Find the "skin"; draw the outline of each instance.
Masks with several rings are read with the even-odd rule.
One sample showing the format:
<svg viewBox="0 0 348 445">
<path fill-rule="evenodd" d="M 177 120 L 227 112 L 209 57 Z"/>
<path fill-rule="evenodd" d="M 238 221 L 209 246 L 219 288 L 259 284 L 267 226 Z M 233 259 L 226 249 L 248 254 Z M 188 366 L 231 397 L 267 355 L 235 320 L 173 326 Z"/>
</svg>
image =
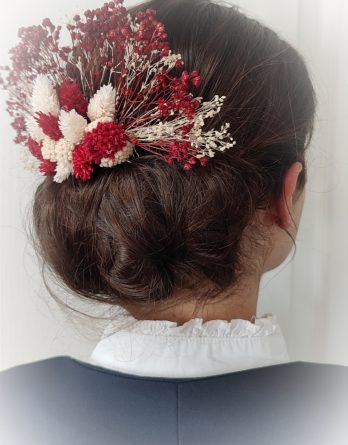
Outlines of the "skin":
<svg viewBox="0 0 348 445">
<path fill-rule="evenodd" d="M 205 321 L 216 319 L 226 320 L 237 319 L 244 319 L 252 322 L 256 312 L 261 278 L 264 273 L 277 267 L 287 258 L 293 247 L 293 242 L 283 229 L 287 230 L 295 240 L 302 213 L 305 194 L 305 189 L 300 194 L 296 188 L 299 174 L 303 165 L 299 162 L 295 162 L 289 168 L 284 178 L 283 189 L 283 194 L 274 207 L 268 210 L 257 210 L 257 221 L 262 222 L 267 238 L 257 249 L 253 249 L 252 254 L 256 266 L 251 274 L 244 276 L 238 285 L 224 291 L 218 299 L 200 306 L 197 305 L 197 298 L 181 302 L 180 298 L 188 297 L 181 291 L 174 292 L 173 296 L 169 299 L 175 303 L 158 304 L 146 312 L 135 307 L 127 307 L 128 311 L 135 317 L 139 319 L 146 319 L 169 320 L 176 322 L 180 325 L 193 318 L 201 318 Z"/>
</svg>

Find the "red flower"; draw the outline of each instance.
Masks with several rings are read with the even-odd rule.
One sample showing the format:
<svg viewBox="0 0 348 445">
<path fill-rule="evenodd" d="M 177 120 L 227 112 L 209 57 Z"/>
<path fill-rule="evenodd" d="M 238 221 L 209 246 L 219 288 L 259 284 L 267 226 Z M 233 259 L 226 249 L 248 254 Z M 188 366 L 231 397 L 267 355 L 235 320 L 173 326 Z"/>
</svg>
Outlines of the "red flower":
<svg viewBox="0 0 348 445">
<path fill-rule="evenodd" d="M 168 157 L 171 158 L 175 159 L 179 162 L 187 162 L 190 157 L 190 150 L 192 147 L 191 143 L 188 141 L 174 141 L 171 143 L 171 147 L 168 153 Z"/>
<path fill-rule="evenodd" d="M 36 142 L 35 140 L 30 137 L 29 136 L 27 143 L 27 145 L 29 149 L 33 156 L 42 161 L 45 159 L 42 157 L 42 153 L 41 151 L 42 145 Z"/>
<path fill-rule="evenodd" d="M 128 138 L 122 125 L 111 122 L 102 123 L 100 122 L 95 129 L 85 134 L 82 144 L 89 155 L 89 157 L 94 163 L 99 164 L 102 158 L 112 158 L 115 153 L 120 150 L 126 145 Z"/>
<path fill-rule="evenodd" d="M 59 122 L 58 118 L 51 114 L 45 114 L 41 112 L 38 112 L 37 115 L 36 119 L 40 127 L 47 136 L 56 141 L 60 140 L 63 136 L 59 127 Z"/>
<path fill-rule="evenodd" d="M 59 84 L 57 91 L 61 108 L 65 111 L 70 111 L 74 109 L 80 114 L 84 116 L 87 114 L 88 103 L 82 92 L 81 92 L 76 80 L 71 84 L 69 80 L 65 80 L 60 86 Z"/>
<path fill-rule="evenodd" d="M 169 164 L 173 163 L 174 159 L 179 162 L 184 163 L 183 170 L 189 170 L 197 163 L 196 152 L 193 148 L 190 141 L 175 141 L 170 144 L 171 146 L 168 151 L 168 155 L 164 157 Z M 201 165 L 206 166 L 209 160 L 209 156 L 205 156 L 199 159 Z"/>
<path fill-rule="evenodd" d="M 89 180 L 92 172 L 94 171 L 92 164 L 90 156 L 86 147 L 82 143 L 75 146 L 73 153 L 73 168 L 75 178 L 80 178 L 85 182 Z"/>
<path fill-rule="evenodd" d="M 200 160 L 200 164 L 203 166 L 206 166 L 209 160 L 209 157 L 207 156 L 205 156 L 199 159 Z"/>
<path fill-rule="evenodd" d="M 49 176 L 54 174 L 57 163 L 55 162 L 51 162 L 50 160 L 44 159 L 40 164 L 39 170 L 46 176 Z"/>
</svg>

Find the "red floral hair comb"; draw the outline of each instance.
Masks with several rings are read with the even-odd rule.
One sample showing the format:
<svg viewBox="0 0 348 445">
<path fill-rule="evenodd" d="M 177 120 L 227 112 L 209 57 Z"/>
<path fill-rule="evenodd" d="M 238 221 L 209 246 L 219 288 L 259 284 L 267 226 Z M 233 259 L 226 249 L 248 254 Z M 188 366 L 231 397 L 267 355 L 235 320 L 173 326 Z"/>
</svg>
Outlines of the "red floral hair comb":
<svg viewBox="0 0 348 445">
<path fill-rule="evenodd" d="M 129 15 L 121 0 L 114 0 L 93 11 L 86 10 L 84 20 L 77 14 L 66 27 L 71 37 L 71 46 L 60 46 L 61 26 L 54 26 L 48 18 L 43 20 L 42 25 L 20 28 L 18 34 L 21 41 L 10 51 L 12 66 L 0 67 L 7 75 L 0 79 L 1 87 L 9 92 L 7 110 L 13 119 L 11 126 L 17 131 L 15 142 L 24 146 L 25 168 L 47 176 L 54 174 L 54 182 L 61 182 L 72 174 L 83 181 L 89 180 L 95 166 L 110 167 L 129 160 L 136 152 L 135 145 L 164 159 L 171 164 L 175 159 L 187 171 L 199 160 L 201 165 L 205 166 L 210 157 L 214 156 L 216 150 L 223 151 L 236 143 L 228 131 L 229 123 L 223 124 L 219 130 L 202 131 L 205 119 L 216 115 L 220 110 L 226 96 L 215 95 L 211 101 L 202 102 L 202 97 L 194 97 L 189 91 L 191 85 L 199 87 L 201 80 L 198 71 L 182 71 L 180 76 L 173 76 L 172 69 L 184 67 L 180 54 L 173 54 L 168 46 L 164 25 L 155 19 L 156 10 L 150 9 L 136 13 L 134 19 Z"/>
</svg>

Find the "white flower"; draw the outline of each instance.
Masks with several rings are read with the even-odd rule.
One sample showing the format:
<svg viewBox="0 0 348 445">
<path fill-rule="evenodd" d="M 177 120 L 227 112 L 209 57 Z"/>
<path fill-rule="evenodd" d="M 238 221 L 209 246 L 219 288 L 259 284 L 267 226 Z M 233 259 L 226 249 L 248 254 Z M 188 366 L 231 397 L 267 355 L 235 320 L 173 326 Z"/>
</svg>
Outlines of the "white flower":
<svg viewBox="0 0 348 445">
<path fill-rule="evenodd" d="M 31 103 L 33 112 L 41 112 L 47 114 L 51 113 L 55 116 L 58 116 L 60 110 L 60 106 L 57 93 L 48 76 L 39 74 L 34 82 L 31 100 Z"/>
<path fill-rule="evenodd" d="M 88 110 L 88 116 L 92 122 L 100 118 L 107 117 L 113 118 L 115 111 L 115 102 L 116 92 L 111 84 L 107 84 L 102 86 L 95 94 L 91 99 L 89 103 Z"/>
<path fill-rule="evenodd" d="M 56 161 L 59 163 L 65 163 L 72 160 L 72 155 L 75 145 L 63 138 L 58 141 L 57 141 L 55 145 Z"/>
<path fill-rule="evenodd" d="M 26 119 L 26 127 L 27 131 L 31 137 L 33 139 L 40 144 L 46 135 L 45 134 L 38 124 L 34 117 L 30 116 L 29 115 Z"/>
<path fill-rule="evenodd" d="M 79 114 L 74 110 L 67 112 L 63 110 L 60 112 L 59 126 L 65 139 L 66 140 L 73 144 L 78 144 L 81 140 L 84 134 L 84 132 L 87 126 L 87 121 L 84 117 Z"/>
<path fill-rule="evenodd" d="M 56 145 L 56 141 L 53 140 L 47 136 L 45 136 L 42 142 L 42 148 L 41 150 L 43 158 L 51 161 L 52 162 L 56 162 L 56 148 L 55 150 Z"/>
<path fill-rule="evenodd" d="M 56 182 L 62 182 L 70 176 L 73 172 L 73 164 L 72 160 L 73 156 L 74 144 L 70 142 L 63 138 L 56 142 L 55 148 L 57 164 L 56 169 L 56 173 L 53 179 L 55 183 Z"/>
<path fill-rule="evenodd" d="M 64 164 L 69 162 L 72 160 L 72 156 L 75 145 L 63 138 L 58 141 L 53 140 L 46 135 L 42 143 L 42 150 L 41 148 L 43 158 L 51 161 L 52 162 L 62 163 Z"/>
<path fill-rule="evenodd" d="M 53 179 L 54 182 L 60 183 L 67 179 L 73 172 L 73 162 L 69 161 L 64 163 L 65 162 L 58 163 L 56 169 L 55 168 L 56 173 Z"/>
</svg>

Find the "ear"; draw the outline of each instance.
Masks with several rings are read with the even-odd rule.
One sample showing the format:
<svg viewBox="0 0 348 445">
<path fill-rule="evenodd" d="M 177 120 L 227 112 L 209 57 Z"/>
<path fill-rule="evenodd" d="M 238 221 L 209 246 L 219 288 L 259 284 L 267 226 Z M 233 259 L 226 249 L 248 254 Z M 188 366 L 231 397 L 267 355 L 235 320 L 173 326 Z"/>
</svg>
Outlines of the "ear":
<svg viewBox="0 0 348 445">
<path fill-rule="evenodd" d="M 278 201 L 276 205 L 277 218 L 277 222 L 281 228 L 287 229 L 292 223 L 293 208 L 294 192 L 295 194 L 299 174 L 303 168 L 303 164 L 297 161 L 291 165 L 285 174 L 283 182 L 283 189 L 282 194 Z"/>
</svg>

